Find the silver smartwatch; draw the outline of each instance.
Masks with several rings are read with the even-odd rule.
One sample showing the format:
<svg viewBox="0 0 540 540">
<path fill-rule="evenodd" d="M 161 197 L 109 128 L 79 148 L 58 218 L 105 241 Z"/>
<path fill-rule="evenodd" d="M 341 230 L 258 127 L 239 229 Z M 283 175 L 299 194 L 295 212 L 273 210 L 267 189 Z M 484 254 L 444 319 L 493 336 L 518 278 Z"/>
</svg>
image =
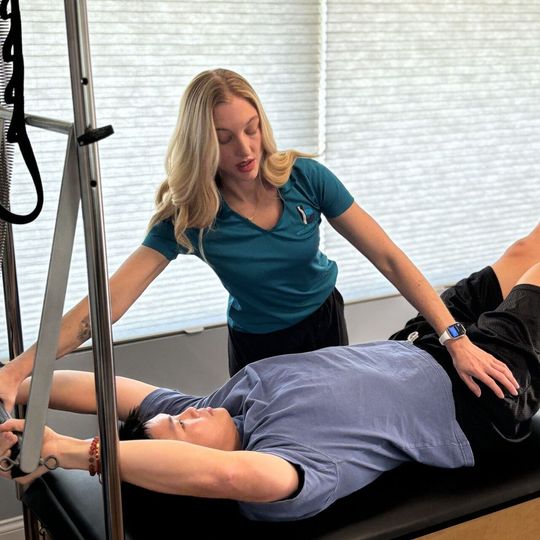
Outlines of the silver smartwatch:
<svg viewBox="0 0 540 540">
<path fill-rule="evenodd" d="M 439 341 L 443 346 L 448 341 L 458 339 L 466 334 L 466 330 L 464 326 L 460 323 L 456 322 L 445 329 L 443 333 L 439 337 Z"/>
</svg>

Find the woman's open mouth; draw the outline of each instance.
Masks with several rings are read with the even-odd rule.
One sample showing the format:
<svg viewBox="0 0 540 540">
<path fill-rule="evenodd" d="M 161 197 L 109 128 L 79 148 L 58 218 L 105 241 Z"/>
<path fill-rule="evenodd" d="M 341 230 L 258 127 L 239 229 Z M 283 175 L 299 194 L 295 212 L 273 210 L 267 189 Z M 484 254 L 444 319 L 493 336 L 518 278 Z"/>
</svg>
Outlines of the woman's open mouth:
<svg viewBox="0 0 540 540">
<path fill-rule="evenodd" d="M 237 165 L 237 168 L 240 172 L 245 173 L 252 171 L 255 167 L 256 163 L 256 161 L 253 157 L 252 159 L 245 160 L 241 162 Z"/>
</svg>

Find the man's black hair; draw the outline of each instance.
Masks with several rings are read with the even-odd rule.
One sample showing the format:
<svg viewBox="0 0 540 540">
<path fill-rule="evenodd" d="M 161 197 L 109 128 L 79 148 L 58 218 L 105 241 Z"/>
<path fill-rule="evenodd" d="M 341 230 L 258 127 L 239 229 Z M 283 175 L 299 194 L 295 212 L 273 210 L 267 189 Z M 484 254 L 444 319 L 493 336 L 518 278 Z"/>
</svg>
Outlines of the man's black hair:
<svg viewBox="0 0 540 540">
<path fill-rule="evenodd" d="M 135 408 L 131 409 L 125 421 L 120 424 L 119 431 L 119 440 L 125 440 L 150 439 L 150 438 L 146 428 L 146 419 L 142 417 L 139 406 Z"/>
</svg>

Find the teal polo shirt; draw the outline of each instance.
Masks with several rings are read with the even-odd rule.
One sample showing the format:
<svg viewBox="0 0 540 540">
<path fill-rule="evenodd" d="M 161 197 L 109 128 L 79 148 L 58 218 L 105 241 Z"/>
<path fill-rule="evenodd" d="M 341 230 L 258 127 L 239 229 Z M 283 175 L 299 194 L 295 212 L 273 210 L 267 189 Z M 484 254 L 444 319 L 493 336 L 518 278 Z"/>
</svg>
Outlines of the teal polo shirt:
<svg viewBox="0 0 540 540">
<path fill-rule="evenodd" d="M 333 290 L 337 277 L 337 265 L 319 250 L 321 214 L 330 219 L 339 216 L 353 204 L 353 197 L 333 173 L 317 161 L 299 157 L 295 162 L 289 179 L 279 190 L 283 205 L 282 216 L 271 230 L 265 230 L 233 211 L 223 199 L 213 228 L 205 232 L 203 243 L 204 255 L 229 294 L 228 311 L 228 324 L 236 330 L 252 333 L 266 333 L 290 327 L 304 319 L 319 308 Z M 152 226 L 142 244 L 156 250 L 170 260 L 187 251 L 176 242 L 172 221 L 164 221 Z M 195 250 L 194 254 L 203 260 L 198 249 L 199 229 L 190 228 L 186 232 Z"/>
</svg>

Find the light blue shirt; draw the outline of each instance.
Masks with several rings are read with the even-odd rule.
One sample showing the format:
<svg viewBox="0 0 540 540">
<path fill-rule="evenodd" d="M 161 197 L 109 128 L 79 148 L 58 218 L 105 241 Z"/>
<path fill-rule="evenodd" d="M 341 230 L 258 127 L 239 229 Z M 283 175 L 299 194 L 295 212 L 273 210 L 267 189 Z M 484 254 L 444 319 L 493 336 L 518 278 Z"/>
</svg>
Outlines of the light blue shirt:
<svg viewBox="0 0 540 540">
<path fill-rule="evenodd" d="M 282 214 L 277 224 L 270 230 L 263 229 L 232 210 L 223 200 L 214 227 L 205 234 L 203 247 L 206 259 L 230 295 L 228 307 L 228 324 L 237 330 L 253 333 L 266 333 L 289 327 L 304 319 L 320 307 L 333 290 L 338 274 L 337 265 L 319 250 L 321 214 L 331 219 L 340 215 L 352 205 L 354 199 L 337 177 L 323 165 L 312 159 L 299 158 L 295 162 L 289 180 L 279 191 L 283 204 Z M 186 250 L 175 241 L 172 221 L 157 223 L 149 232 L 142 244 L 158 251 L 171 261 Z M 187 229 L 187 235 L 195 249 L 195 254 L 203 260 L 198 249 L 198 229 Z"/>
<path fill-rule="evenodd" d="M 164 389 L 153 392 L 142 403 L 141 412 L 149 418 L 160 412 L 177 414 L 187 407 L 225 407 L 233 417 L 240 431 L 243 449 L 263 452 L 279 456 L 296 466 L 301 473 L 302 487 L 294 497 L 271 503 L 239 503 L 241 511 L 250 519 L 273 521 L 303 519 L 316 514 L 337 500 L 369 484 L 384 472 L 410 461 L 446 468 L 473 466 L 474 460 L 469 442 L 456 420 L 450 379 L 444 370 L 429 354 L 405 341 L 382 341 L 346 347 L 333 347 L 307 353 L 275 357 L 252 363 L 241 370 L 218 390 L 206 397 L 199 398 Z"/>
</svg>

